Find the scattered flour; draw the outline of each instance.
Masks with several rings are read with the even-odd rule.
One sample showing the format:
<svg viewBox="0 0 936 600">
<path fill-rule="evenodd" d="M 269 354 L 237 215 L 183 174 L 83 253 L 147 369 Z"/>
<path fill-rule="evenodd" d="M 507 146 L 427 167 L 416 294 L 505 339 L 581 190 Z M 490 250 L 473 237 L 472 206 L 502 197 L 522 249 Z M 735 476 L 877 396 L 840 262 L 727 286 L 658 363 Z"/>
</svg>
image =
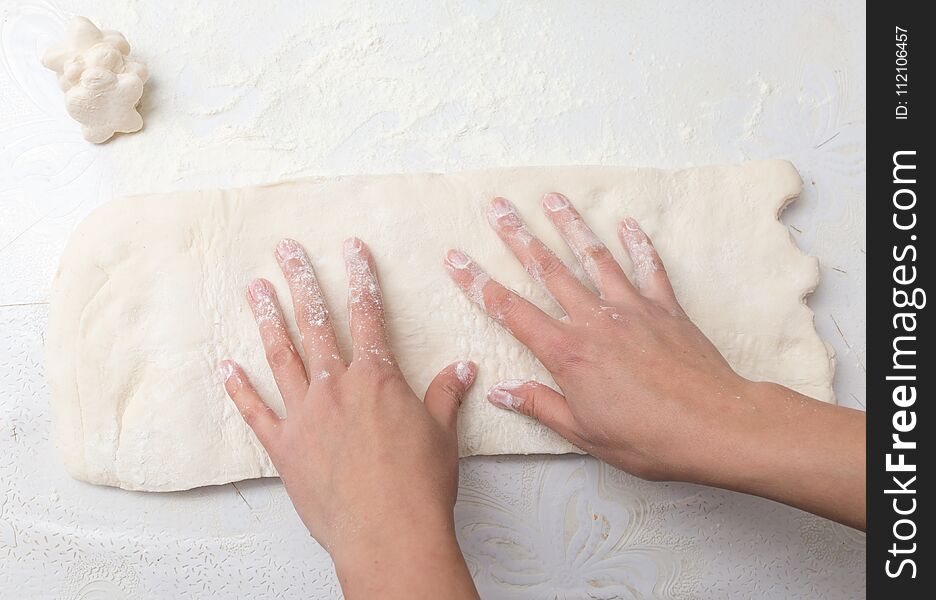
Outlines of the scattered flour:
<svg viewBox="0 0 936 600">
<path fill-rule="evenodd" d="M 324 298 L 319 286 L 311 263 L 306 253 L 297 241 L 289 239 L 284 239 L 277 245 L 276 252 L 278 258 L 283 267 L 292 292 L 297 318 L 308 324 L 318 327 L 328 325 L 329 321 L 327 309 Z M 301 334 L 305 328 L 300 328 Z"/>
<path fill-rule="evenodd" d="M 627 247 L 628 253 L 634 266 L 633 276 L 633 282 L 638 288 L 643 287 L 652 274 L 659 270 L 659 266 L 655 250 L 647 237 L 633 218 L 626 218 L 622 230 L 622 238 Z"/>
<path fill-rule="evenodd" d="M 703 99 L 667 92 L 679 88 L 711 89 L 713 82 L 728 82 L 736 97 L 748 95 L 747 82 L 732 75 L 732 65 L 707 65 L 706 69 L 690 69 L 672 57 L 648 51 L 659 43 L 652 30 L 623 39 L 613 34 L 590 35 L 580 26 L 581 12 L 574 4 L 543 7 L 533 4 L 450 3 L 432 8 L 372 3 L 321 2 L 314 11 L 293 0 L 275 3 L 213 3 L 179 0 L 168 13 L 160 4 L 131 0 L 117 4 L 103 0 L 60 0 L 61 11 L 87 15 L 105 26 L 121 29 L 134 43 L 134 50 L 148 65 L 152 76 L 139 108 L 146 120 L 146 130 L 101 149 L 113 164 L 113 194 L 241 186 L 304 176 L 429 170 L 445 172 L 504 165 L 593 164 L 676 166 L 736 159 L 736 153 L 711 154 L 723 138 L 740 135 L 740 122 L 724 120 L 724 91 Z"/>
</svg>

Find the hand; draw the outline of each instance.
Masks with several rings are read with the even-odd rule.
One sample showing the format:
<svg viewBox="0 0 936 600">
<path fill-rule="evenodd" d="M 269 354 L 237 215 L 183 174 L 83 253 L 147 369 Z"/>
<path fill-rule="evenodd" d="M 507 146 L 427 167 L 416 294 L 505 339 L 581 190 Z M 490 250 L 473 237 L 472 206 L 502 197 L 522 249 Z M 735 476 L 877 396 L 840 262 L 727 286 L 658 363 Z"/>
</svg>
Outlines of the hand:
<svg viewBox="0 0 936 600">
<path fill-rule="evenodd" d="M 633 219 L 624 219 L 619 228 L 620 239 L 634 264 L 633 283 L 565 196 L 547 193 L 542 203 L 546 214 L 576 256 L 598 293 L 591 292 L 554 254 L 529 232 L 516 210 L 507 199 L 495 198 L 487 211 L 490 224 L 535 280 L 542 284 L 567 314 L 558 321 L 490 278 L 466 254 L 454 249 L 446 255 L 446 264 L 455 282 L 531 351 L 550 372 L 561 392 L 534 381 L 514 380 L 499 383 L 490 389 L 487 397 L 494 405 L 533 417 L 585 451 L 631 473 L 650 479 L 690 481 L 745 491 L 783 501 L 854 524 L 863 524 L 864 479 L 863 416 L 857 411 L 830 406 L 776 385 L 750 382 L 735 373 L 713 345 L 688 318 L 677 299 L 655 247 Z M 845 502 L 838 496 L 845 487 L 855 498 Z M 791 460 L 796 453 L 802 457 L 800 464 Z"/>
<path fill-rule="evenodd" d="M 269 454 L 298 513 L 313 537 L 332 554 L 346 596 L 379 597 L 435 597 L 442 584 L 451 590 L 450 597 L 477 597 L 455 539 L 453 516 L 458 480 L 456 421 L 458 406 L 477 373 L 473 362 L 457 362 L 443 369 L 429 386 L 423 404 L 403 378 L 387 342 L 382 301 L 372 256 L 360 239 L 347 240 L 344 251 L 349 281 L 349 308 L 353 355 L 349 365 L 341 358 L 329 314 L 307 254 L 297 242 L 285 239 L 276 247 L 276 256 L 290 287 L 305 361 L 291 341 L 273 286 L 262 278 L 249 284 L 247 294 L 272 373 L 285 404 L 286 418 L 280 418 L 257 394 L 244 371 L 230 360 L 219 364 L 226 391 Z M 432 563 L 432 576 L 421 566 Z"/>
</svg>

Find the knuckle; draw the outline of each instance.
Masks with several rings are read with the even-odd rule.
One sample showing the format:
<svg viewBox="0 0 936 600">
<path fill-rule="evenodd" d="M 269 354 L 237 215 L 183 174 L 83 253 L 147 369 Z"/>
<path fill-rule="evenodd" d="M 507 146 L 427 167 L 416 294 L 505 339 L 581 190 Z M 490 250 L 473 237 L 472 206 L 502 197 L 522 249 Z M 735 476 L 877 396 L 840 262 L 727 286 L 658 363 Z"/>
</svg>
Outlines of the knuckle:
<svg viewBox="0 0 936 600">
<path fill-rule="evenodd" d="M 271 347 L 267 354 L 268 362 L 273 369 L 281 369 L 291 365 L 298 360 L 298 355 L 291 343 L 286 342 L 277 344 Z"/>
<path fill-rule="evenodd" d="M 617 264 L 613 256 L 606 246 L 602 244 L 598 245 L 592 245 L 585 248 L 585 252 L 590 260 L 600 267 L 610 267 Z"/>
<path fill-rule="evenodd" d="M 587 362 L 587 350 L 585 344 L 573 338 L 565 337 L 561 337 L 551 347 L 547 352 L 544 363 L 551 372 L 560 373 L 572 371 L 579 367 Z"/>
<path fill-rule="evenodd" d="M 508 320 L 514 317 L 518 309 L 519 304 L 518 299 L 513 293 L 502 287 L 497 286 L 490 295 L 489 301 L 490 311 L 493 317 L 499 320 Z"/>
<path fill-rule="evenodd" d="M 256 430 L 256 427 L 259 422 L 259 417 L 258 410 L 255 406 L 247 405 L 242 407 L 239 411 L 243 419 L 251 428 Z"/>
<path fill-rule="evenodd" d="M 444 379 L 440 384 L 440 392 L 448 398 L 455 402 L 458 405 L 463 397 L 464 389 L 460 382 L 454 377 Z"/>
<path fill-rule="evenodd" d="M 553 254 L 547 250 L 539 257 L 536 260 L 537 269 L 540 275 L 545 279 L 550 279 L 560 274 L 565 268 L 565 267 L 561 260 Z"/>
<path fill-rule="evenodd" d="M 258 421 L 257 415 L 255 410 L 247 408 L 243 410 L 242 409 L 241 413 L 244 420 L 248 425 L 254 428 Z"/>
<path fill-rule="evenodd" d="M 399 371 L 390 363 L 382 359 L 380 360 L 372 361 L 368 364 L 367 369 L 368 376 L 373 386 L 379 389 L 395 384 L 399 377 Z"/>
<path fill-rule="evenodd" d="M 329 322 L 328 312 L 323 302 L 317 297 L 311 294 L 306 294 L 305 297 L 308 301 L 304 302 L 300 307 L 299 312 L 299 318 L 300 324 L 315 327 L 327 326 Z"/>
<path fill-rule="evenodd" d="M 519 397 L 520 401 L 519 411 L 533 418 L 538 421 L 542 421 L 544 416 L 543 414 L 542 403 L 538 394 L 535 390 L 531 392 Z"/>
</svg>

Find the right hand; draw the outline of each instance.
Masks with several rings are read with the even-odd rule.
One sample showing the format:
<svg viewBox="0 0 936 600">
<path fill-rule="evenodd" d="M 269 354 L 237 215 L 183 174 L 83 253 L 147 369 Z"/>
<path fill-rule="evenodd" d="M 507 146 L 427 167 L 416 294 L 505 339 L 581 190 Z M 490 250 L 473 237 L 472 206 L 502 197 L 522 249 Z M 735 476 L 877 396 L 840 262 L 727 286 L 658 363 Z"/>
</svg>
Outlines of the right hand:
<svg viewBox="0 0 936 600">
<path fill-rule="evenodd" d="M 533 237 L 510 202 L 500 197 L 493 200 L 487 212 L 491 225 L 532 276 L 544 286 L 566 312 L 564 320 L 555 319 L 495 281 L 488 279 L 482 288 L 484 310 L 532 350 L 554 378 L 562 392 L 533 381 L 511 380 L 490 388 L 488 398 L 494 405 L 533 417 L 584 450 L 630 472 L 649 479 L 687 479 L 698 439 L 718 431 L 729 414 L 743 412 L 738 399 L 747 394 L 748 382 L 734 372 L 712 344 L 687 317 L 677 301 L 657 252 L 632 218 L 620 223 L 619 236 L 636 267 L 633 284 L 607 248 L 591 231 L 565 196 L 550 193 L 543 200 L 543 209 L 576 256 L 600 294 L 593 293 L 540 241 Z M 445 261 L 455 282 L 467 292 L 488 276 L 460 250 L 449 251 Z"/>
<path fill-rule="evenodd" d="M 532 236 L 514 207 L 504 198 L 494 198 L 488 210 L 489 222 L 531 275 L 545 287 L 567 314 L 559 321 L 490 278 L 468 256 L 457 250 L 448 251 L 445 262 L 454 281 L 531 351 L 554 377 L 558 390 L 530 380 L 511 380 L 494 385 L 487 394 L 493 405 L 532 417 L 585 451 L 631 473 L 647 479 L 688 481 L 718 486 L 772 498 L 862 528 L 864 524 L 864 419 L 861 412 L 829 405 L 775 384 L 752 382 L 735 373 L 716 348 L 689 319 L 676 299 L 662 262 L 650 240 L 633 219 L 625 219 L 618 228 L 621 241 L 635 266 L 631 282 L 606 246 L 592 232 L 566 197 L 547 193 L 542 208 L 575 255 L 599 293 L 592 292 L 540 241 Z"/>
</svg>

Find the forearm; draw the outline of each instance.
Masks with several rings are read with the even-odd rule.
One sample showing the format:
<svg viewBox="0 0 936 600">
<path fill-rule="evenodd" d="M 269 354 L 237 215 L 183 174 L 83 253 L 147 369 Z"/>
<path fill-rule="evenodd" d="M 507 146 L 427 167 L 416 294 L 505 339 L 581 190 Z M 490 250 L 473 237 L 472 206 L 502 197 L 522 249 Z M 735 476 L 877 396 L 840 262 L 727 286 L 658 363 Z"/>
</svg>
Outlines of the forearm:
<svg viewBox="0 0 936 600">
<path fill-rule="evenodd" d="M 746 395 L 739 400 L 739 410 L 733 413 L 723 435 L 715 441 L 717 464 L 696 479 L 700 482 L 776 500 L 862 530 L 866 522 L 865 499 L 865 418 L 863 412 L 823 403 L 775 384 L 755 383 L 748 386 Z"/>
<path fill-rule="evenodd" d="M 375 598 L 417 600 L 443 597 L 458 600 L 478 600 L 478 595 L 453 531 L 434 529 L 430 531 L 413 532 L 414 535 L 385 541 L 375 540 L 336 552 L 333 556 L 340 584 L 346 598 L 350 600 Z"/>
</svg>

